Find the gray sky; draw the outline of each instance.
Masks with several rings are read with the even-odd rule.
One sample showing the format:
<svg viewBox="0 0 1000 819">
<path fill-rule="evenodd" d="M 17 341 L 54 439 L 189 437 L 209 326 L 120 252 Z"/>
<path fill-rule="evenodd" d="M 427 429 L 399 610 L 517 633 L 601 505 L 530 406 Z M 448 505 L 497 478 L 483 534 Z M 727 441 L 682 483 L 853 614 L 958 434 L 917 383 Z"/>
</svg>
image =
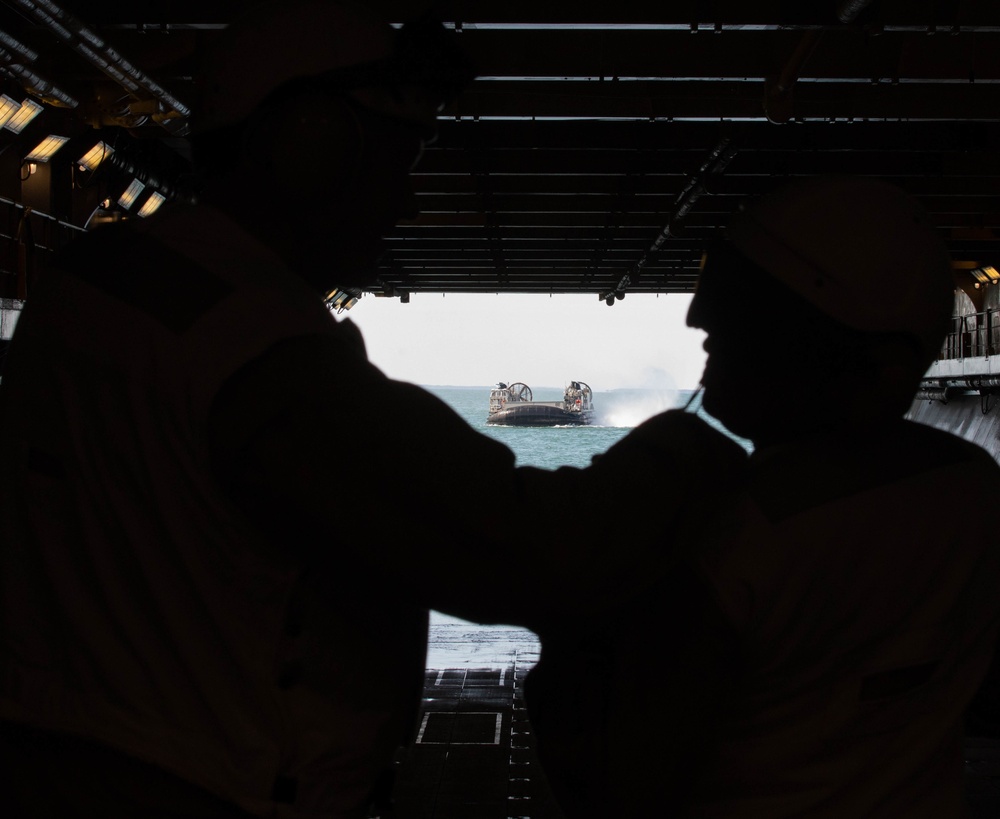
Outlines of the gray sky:
<svg viewBox="0 0 1000 819">
<path fill-rule="evenodd" d="M 396 299 L 365 295 L 347 315 L 362 329 L 371 360 L 391 377 L 425 385 L 473 386 L 520 380 L 533 387 L 562 387 L 570 380 L 583 380 L 597 392 L 621 388 L 692 389 L 697 386 L 706 356 L 700 347 L 705 334 L 684 325 L 690 294 L 659 295 L 630 294 L 610 308 L 595 295 L 464 294 L 415 293 L 407 305 Z"/>
</svg>

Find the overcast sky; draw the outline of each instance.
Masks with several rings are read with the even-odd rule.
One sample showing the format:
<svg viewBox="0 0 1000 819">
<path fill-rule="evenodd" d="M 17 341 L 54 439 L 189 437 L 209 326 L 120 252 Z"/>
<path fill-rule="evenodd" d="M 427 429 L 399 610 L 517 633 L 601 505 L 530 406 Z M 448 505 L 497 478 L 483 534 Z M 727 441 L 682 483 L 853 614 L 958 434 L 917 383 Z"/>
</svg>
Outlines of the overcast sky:
<svg viewBox="0 0 1000 819">
<path fill-rule="evenodd" d="M 535 387 L 562 387 L 570 380 L 583 380 L 597 392 L 619 388 L 694 389 L 698 383 L 706 356 L 700 347 L 705 334 L 687 327 L 684 320 L 690 296 L 679 294 L 662 295 L 630 294 L 610 308 L 595 295 L 462 294 L 414 293 L 407 305 L 397 299 L 365 296 L 345 315 L 355 321 L 364 335 L 370 359 L 390 377 L 429 386 L 486 386 L 501 381 L 521 381 Z"/>
</svg>

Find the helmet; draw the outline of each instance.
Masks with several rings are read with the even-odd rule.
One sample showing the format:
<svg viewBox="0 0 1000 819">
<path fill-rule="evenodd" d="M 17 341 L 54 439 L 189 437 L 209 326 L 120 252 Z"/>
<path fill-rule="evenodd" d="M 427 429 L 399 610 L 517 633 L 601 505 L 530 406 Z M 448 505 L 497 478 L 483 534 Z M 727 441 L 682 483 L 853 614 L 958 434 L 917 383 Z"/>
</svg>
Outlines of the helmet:
<svg viewBox="0 0 1000 819">
<path fill-rule="evenodd" d="M 859 177 L 824 176 L 799 179 L 765 196 L 737 214 L 728 228 L 728 240 L 737 250 L 830 317 L 851 328 L 867 332 L 898 332 L 917 338 L 930 361 L 938 354 L 952 313 L 954 286 L 948 251 L 920 206 L 906 192 L 884 181 Z"/>
<path fill-rule="evenodd" d="M 439 109 L 475 76 L 471 65 L 448 31 L 438 22 L 426 17 L 407 24 L 398 30 L 346 0 L 270 0 L 252 8 L 221 33 L 218 40 L 203 56 L 200 106 L 193 122 L 193 130 L 200 133 L 238 124 L 250 115 L 273 91 L 294 80 L 320 80 L 327 86 L 350 92 L 377 87 L 393 87 L 394 94 L 358 94 L 360 102 L 383 113 L 411 120 L 433 119 Z"/>
</svg>

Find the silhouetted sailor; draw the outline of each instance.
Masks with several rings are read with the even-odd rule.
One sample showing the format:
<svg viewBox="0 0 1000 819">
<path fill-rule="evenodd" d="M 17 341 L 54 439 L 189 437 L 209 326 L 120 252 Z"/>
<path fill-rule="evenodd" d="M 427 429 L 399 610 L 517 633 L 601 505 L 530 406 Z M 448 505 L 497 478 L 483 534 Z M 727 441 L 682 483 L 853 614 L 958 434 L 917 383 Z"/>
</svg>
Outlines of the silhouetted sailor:
<svg viewBox="0 0 1000 819">
<path fill-rule="evenodd" d="M 944 246 L 915 202 L 891 184 L 856 177 L 799 180 L 763 197 L 733 217 L 726 243 L 708 250 L 687 323 L 706 330 L 703 408 L 755 445 L 744 484 L 736 493 L 718 492 L 714 518 L 693 535 L 676 566 L 652 592 L 620 610 L 613 621 L 570 623 L 544 641 L 540 664 L 528 678 L 527 699 L 549 776 L 571 819 L 614 816 L 823 818 L 866 817 L 947 818 L 963 816 L 962 716 L 987 668 L 1000 621 L 1000 537 L 989 513 L 1000 490 L 1000 467 L 983 451 L 959 438 L 903 419 L 923 374 L 940 349 L 951 314 L 954 287 Z"/>
<path fill-rule="evenodd" d="M 394 753 L 412 736 L 422 686 L 428 607 L 475 619 L 533 624 L 549 610 L 581 609 L 639 587 L 660 547 L 643 537 L 646 521 L 615 512 L 623 501 L 653 509 L 668 526 L 705 496 L 696 489 L 720 463 L 735 460 L 731 443 L 680 413 L 654 420 L 611 449 L 592 470 L 517 472 L 509 449 L 475 432 L 440 400 L 412 385 L 391 381 L 368 362 L 360 334 L 350 322 L 333 319 L 322 298 L 332 290 L 373 286 L 381 234 L 415 210 L 408 174 L 435 126 L 435 115 L 471 76 L 466 60 L 442 25 L 423 21 L 395 30 L 344 4 L 281 1 L 234 24 L 206 60 L 194 148 L 206 177 L 198 205 L 166 205 L 153 217 L 95 230 L 71 246 L 34 290 L 19 320 L 0 390 L 0 803 L 5 817 L 246 817 L 361 819 L 383 799 Z M 569 548 L 557 541 L 557 524 L 609 509 Z M 645 477 L 658 468 L 678 476 L 667 493 Z M 511 522 L 535 536 L 502 542 Z"/>
</svg>

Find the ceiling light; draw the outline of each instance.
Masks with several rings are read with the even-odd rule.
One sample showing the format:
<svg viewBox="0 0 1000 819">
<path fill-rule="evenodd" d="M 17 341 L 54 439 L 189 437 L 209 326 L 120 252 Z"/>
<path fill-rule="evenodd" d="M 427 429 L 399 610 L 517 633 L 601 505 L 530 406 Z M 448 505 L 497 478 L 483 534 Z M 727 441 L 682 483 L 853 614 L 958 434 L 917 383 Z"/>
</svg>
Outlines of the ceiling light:
<svg viewBox="0 0 1000 819">
<path fill-rule="evenodd" d="M 23 101 L 16 112 L 10 117 L 3 127 L 16 133 L 20 133 L 36 116 L 42 112 L 43 106 L 28 98 Z"/>
<path fill-rule="evenodd" d="M 987 283 L 990 281 L 990 278 L 984 270 L 983 268 L 976 268 L 971 271 L 972 276 L 976 279 L 977 285 Z"/>
<path fill-rule="evenodd" d="M 82 170 L 93 171 L 100 165 L 102 161 L 110 156 L 114 153 L 114 149 L 102 141 L 100 141 L 78 159 L 78 163 Z"/>
<path fill-rule="evenodd" d="M 982 271 L 990 280 L 994 282 L 1000 279 L 1000 273 L 992 266 L 983 266 Z"/>
<path fill-rule="evenodd" d="M 122 207 L 126 209 L 130 208 L 135 202 L 145 187 L 145 184 L 137 179 L 134 179 L 118 200 L 118 204 Z"/>
<path fill-rule="evenodd" d="M 151 215 L 162 205 L 165 200 L 164 196 L 157 192 L 153 192 L 139 210 L 137 215 L 140 217 L 147 217 Z"/>
<path fill-rule="evenodd" d="M 21 104 L 6 94 L 0 95 L 0 127 L 4 126 L 20 108 Z"/>
<path fill-rule="evenodd" d="M 360 291 L 353 289 L 343 290 L 339 288 L 335 288 L 326 295 L 325 300 L 328 308 L 342 312 L 350 309 L 356 305 L 361 295 Z"/>
<path fill-rule="evenodd" d="M 48 162 L 59 149 L 69 141 L 70 138 L 56 135 L 49 135 L 44 139 L 25 157 L 25 161 L 34 162 Z"/>
</svg>

